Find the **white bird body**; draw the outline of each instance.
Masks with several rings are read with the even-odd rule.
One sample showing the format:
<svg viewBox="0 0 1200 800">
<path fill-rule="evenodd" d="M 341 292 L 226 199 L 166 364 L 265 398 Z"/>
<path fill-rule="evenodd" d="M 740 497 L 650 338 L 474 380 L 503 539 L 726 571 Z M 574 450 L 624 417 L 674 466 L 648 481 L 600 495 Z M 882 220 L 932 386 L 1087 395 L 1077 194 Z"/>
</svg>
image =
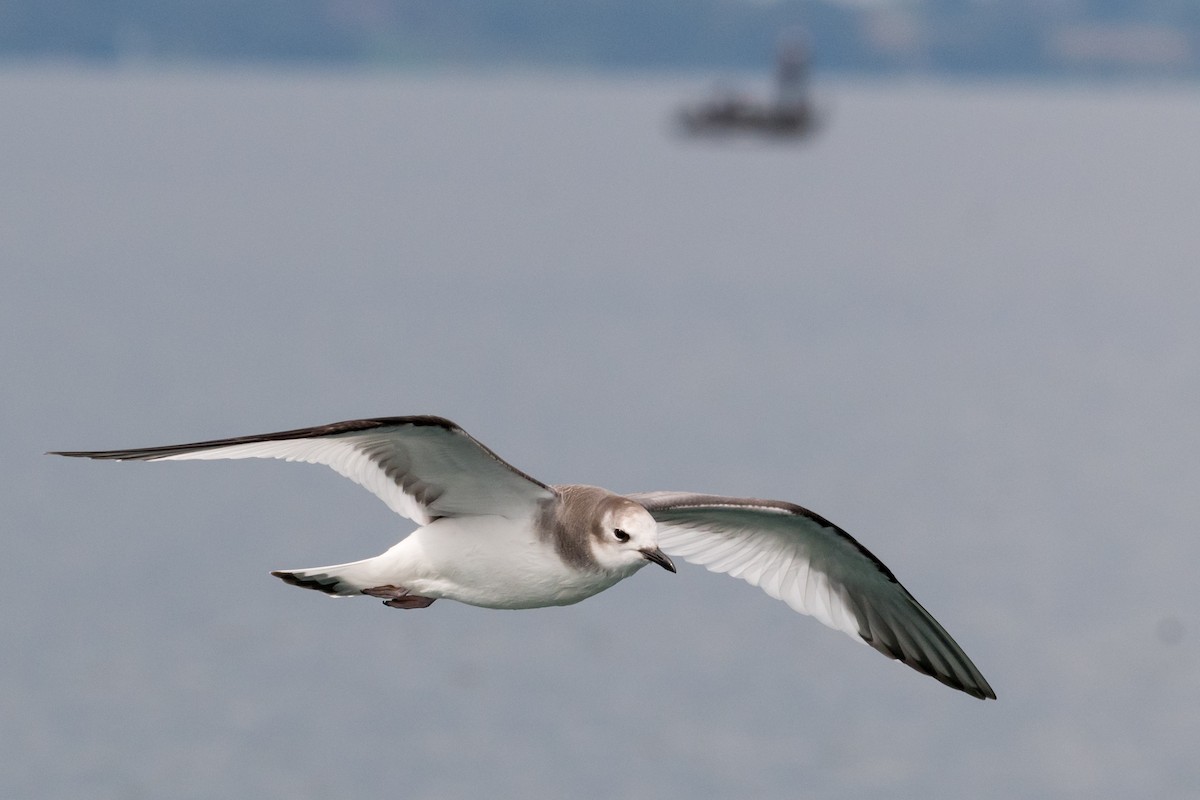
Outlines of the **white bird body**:
<svg viewBox="0 0 1200 800">
<path fill-rule="evenodd" d="M 336 596 L 357 596 L 374 587 L 388 585 L 404 587 L 416 596 L 453 600 L 475 606 L 499 609 L 520 609 L 573 604 L 609 588 L 650 562 L 641 559 L 623 570 L 582 572 L 567 565 L 535 532 L 535 521 L 530 518 L 509 518 L 489 515 L 457 518 L 442 518 L 418 529 L 379 556 L 343 565 L 282 571 L 309 580 L 337 578 L 336 592 L 321 589 Z"/>
<path fill-rule="evenodd" d="M 888 568 L 848 533 L 805 508 L 788 502 L 676 492 L 619 495 L 594 486 L 543 484 L 509 464 L 449 420 L 429 415 L 356 420 L 282 432 L 134 450 L 58 452 L 62 455 L 115 460 L 159 460 L 269 458 L 324 464 L 368 489 L 399 514 L 417 522 L 418 529 L 379 556 L 345 564 L 272 572 L 287 583 L 337 596 L 374 595 L 393 608 L 421 609 L 442 598 L 487 608 L 514 609 L 573 604 L 609 588 L 651 562 L 675 572 L 669 553 L 748 582 L 792 607 L 948 685 L 979 698 L 996 697 L 986 680 L 954 640 L 896 579 Z"/>
</svg>

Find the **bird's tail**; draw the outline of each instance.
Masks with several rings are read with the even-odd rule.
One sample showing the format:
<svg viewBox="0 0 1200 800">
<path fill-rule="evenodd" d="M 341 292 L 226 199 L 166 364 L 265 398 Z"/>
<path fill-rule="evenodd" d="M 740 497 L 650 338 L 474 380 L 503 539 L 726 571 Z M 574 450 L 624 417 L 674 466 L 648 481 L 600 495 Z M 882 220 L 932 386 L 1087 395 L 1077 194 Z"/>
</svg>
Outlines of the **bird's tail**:
<svg viewBox="0 0 1200 800">
<path fill-rule="evenodd" d="M 344 564 L 303 569 L 271 571 L 271 574 L 289 584 L 303 588 L 317 590 L 333 596 L 342 597 L 359 596 L 366 589 L 378 586 L 385 581 L 380 580 L 376 557 Z"/>
</svg>

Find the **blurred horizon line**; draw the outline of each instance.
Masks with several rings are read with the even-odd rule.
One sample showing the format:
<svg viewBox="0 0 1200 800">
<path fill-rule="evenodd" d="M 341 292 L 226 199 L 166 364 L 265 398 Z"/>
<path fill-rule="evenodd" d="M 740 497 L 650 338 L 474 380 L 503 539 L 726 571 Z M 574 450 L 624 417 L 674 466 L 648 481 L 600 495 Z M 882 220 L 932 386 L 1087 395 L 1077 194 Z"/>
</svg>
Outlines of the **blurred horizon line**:
<svg viewBox="0 0 1200 800">
<path fill-rule="evenodd" d="M 0 36 L 0 66 L 58 63 L 161 66 L 235 66 L 356 68 L 383 71 L 505 69 L 547 71 L 683 73 L 769 70 L 780 37 L 800 30 L 808 43 L 814 73 L 853 76 L 937 76 L 993 78 L 1200 78 L 1200 8 L 1163 0 L 1115 0 L 1102 4 L 1060 3 L 980 4 L 962 0 L 856 3 L 833 0 L 778 0 L 764 3 L 699 0 L 685 4 L 665 0 L 549 8 L 539 0 L 447 0 L 440 2 L 402 2 L 398 0 L 296 0 L 285 7 L 259 0 L 247 0 L 235 9 L 219 4 L 199 6 L 171 0 L 149 5 L 131 0 L 117 0 L 99 5 L 83 0 L 14 0 L 6 5 Z"/>
</svg>

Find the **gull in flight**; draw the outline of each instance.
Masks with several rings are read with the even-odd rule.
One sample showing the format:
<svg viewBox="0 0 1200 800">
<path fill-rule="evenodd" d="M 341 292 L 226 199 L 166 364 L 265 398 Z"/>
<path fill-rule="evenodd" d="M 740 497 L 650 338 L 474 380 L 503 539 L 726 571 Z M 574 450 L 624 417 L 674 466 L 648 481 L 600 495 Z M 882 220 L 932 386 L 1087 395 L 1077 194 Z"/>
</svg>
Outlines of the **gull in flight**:
<svg viewBox="0 0 1200 800">
<path fill-rule="evenodd" d="M 949 686 L 981 699 L 997 696 L 967 655 L 878 558 L 842 529 L 805 508 L 788 502 L 677 492 L 621 494 L 586 485 L 546 485 L 512 466 L 453 422 L 436 416 L 405 416 L 347 421 L 311 428 L 178 445 L 113 451 L 57 451 L 55 455 L 115 460 L 166 460 L 268 458 L 323 464 L 369 490 L 396 512 L 421 526 L 381 555 L 347 564 L 272 572 L 288 584 L 340 597 L 368 595 L 399 609 L 425 608 L 441 597 L 487 608 L 514 609 L 573 604 L 609 588 L 651 563 L 675 573 L 672 555 L 748 582 L 788 605 Z"/>
</svg>

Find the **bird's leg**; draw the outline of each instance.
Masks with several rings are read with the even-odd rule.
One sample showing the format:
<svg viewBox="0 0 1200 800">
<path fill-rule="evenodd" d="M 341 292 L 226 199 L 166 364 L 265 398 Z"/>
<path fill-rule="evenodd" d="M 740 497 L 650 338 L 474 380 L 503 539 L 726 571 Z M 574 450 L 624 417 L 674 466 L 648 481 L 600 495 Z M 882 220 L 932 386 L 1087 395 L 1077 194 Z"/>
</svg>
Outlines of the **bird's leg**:
<svg viewBox="0 0 1200 800">
<path fill-rule="evenodd" d="M 360 590 L 363 594 L 384 599 L 384 604 L 392 608 L 405 609 L 414 609 L 425 608 L 432 604 L 436 598 L 425 597 L 411 594 L 408 589 L 391 585 L 386 585 Z"/>
</svg>

